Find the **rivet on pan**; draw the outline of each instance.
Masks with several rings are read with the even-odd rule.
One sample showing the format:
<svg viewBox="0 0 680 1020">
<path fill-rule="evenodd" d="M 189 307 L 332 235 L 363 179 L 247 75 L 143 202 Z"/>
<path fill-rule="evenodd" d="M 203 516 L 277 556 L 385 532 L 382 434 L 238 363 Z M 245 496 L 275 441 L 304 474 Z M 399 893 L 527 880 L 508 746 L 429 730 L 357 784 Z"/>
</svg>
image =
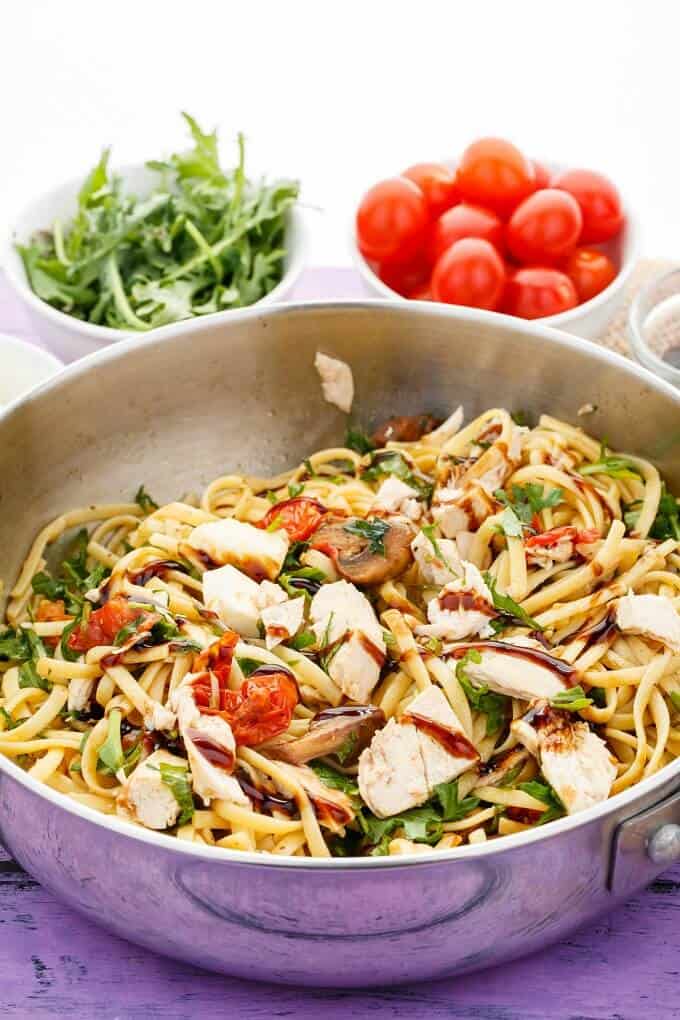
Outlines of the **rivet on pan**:
<svg viewBox="0 0 680 1020">
<path fill-rule="evenodd" d="M 653 862 L 663 864 L 670 864 L 680 859 L 680 825 L 670 823 L 662 826 L 650 837 L 647 843 L 647 852 L 649 857 Z"/>
</svg>

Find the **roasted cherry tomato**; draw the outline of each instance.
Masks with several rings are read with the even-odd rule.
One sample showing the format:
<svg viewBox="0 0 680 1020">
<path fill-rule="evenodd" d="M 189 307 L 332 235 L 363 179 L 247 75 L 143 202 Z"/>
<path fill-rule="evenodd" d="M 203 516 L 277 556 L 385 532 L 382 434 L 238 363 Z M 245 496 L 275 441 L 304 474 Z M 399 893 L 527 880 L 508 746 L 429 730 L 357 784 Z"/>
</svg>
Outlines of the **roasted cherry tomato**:
<svg viewBox="0 0 680 1020">
<path fill-rule="evenodd" d="M 431 217 L 437 217 L 456 203 L 459 199 L 455 173 L 443 164 L 435 163 L 421 163 L 410 167 L 400 175 L 410 180 L 418 186 L 423 194 Z"/>
<path fill-rule="evenodd" d="M 582 218 L 579 206 L 575 199 L 566 192 L 555 189 L 546 189 L 536 192 L 524 200 L 513 212 L 506 229 L 506 241 L 508 249 L 518 261 L 541 264 L 568 254 L 575 248 L 581 232 Z"/>
<path fill-rule="evenodd" d="M 274 530 L 276 526 L 286 531 L 291 541 L 305 541 L 317 528 L 326 512 L 326 508 L 319 501 L 305 497 L 295 497 L 273 505 L 258 524 L 259 527 Z"/>
<path fill-rule="evenodd" d="M 196 702 L 203 707 L 211 707 L 220 711 L 224 706 L 223 699 L 228 687 L 235 647 L 240 639 L 239 635 L 231 630 L 226 630 L 218 639 L 194 658 L 193 669 L 194 673 L 203 673 L 194 682 L 194 694 Z M 214 673 L 218 681 L 219 703 L 215 703 L 214 691 L 209 673 Z"/>
<path fill-rule="evenodd" d="M 616 278 L 617 270 L 609 257 L 596 249 L 578 248 L 569 257 L 563 268 L 574 284 L 580 301 L 584 302 L 591 299 L 607 287 Z"/>
<path fill-rule="evenodd" d="M 456 242 L 437 261 L 432 275 L 431 286 L 434 299 L 441 302 L 495 310 L 503 294 L 506 276 L 503 262 L 495 248 L 489 241 L 477 238 L 466 238 Z"/>
<path fill-rule="evenodd" d="M 138 608 L 133 608 L 123 596 L 112 597 L 103 607 L 92 612 L 86 621 L 74 629 L 69 636 L 67 644 L 72 651 L 85 652 L 94 647 L 105 645 L 112 645 L 116 636 L 121 629 L 141 616 L 149 618 L 140 622 L 140 630 L 148 629 L 159 617 L 151 612 L 146 614 Z"/>
<path fill-rule="evenodd" d="M 63 600 L 59 600 L 53 601 L 43 598 L 39 604 L 36 615 L 36 620 L 40 622 L 54 622 L 70 619 L 69 615 L 65 612 L 65 605 Z M 52 648 L 56 647 L 60 639 L 58 636 L 50 635 L 43 635 L 42 640 L 45 645 Z"/>
<path fill-rule="evenodd" d="M 429 282 L 431 270 L 429 263 L 422 254 L 418 253 L 415 257 L 406 262 L 395 262 L 382 265 L 376 264 L 372 267 L 384 284 L 403 296 L 410 296 L 410 292 L 414 289 Z"/>
<path fill-rule="evenodd" d="M 550 187 L 550 175 L 548 170 L 545 165 L 536 160 L 532 160 L 535 179 L 535 189 L 538 190 Z"/>
<path fill-rule="evenodd" d="M 595 542 L 601 537 L 599 532 L 595 529 L 578 529 L 572 525 L 557 527 L 525 539 L 525 547 L 529 550 L 539 548 L 548 548 L 562 541 L 568 540 L 573 541 L 575 545 Z"/>
<path fill-rule="evenodd" d="M 420 188 L 409 179 L 398 177 L 380 182 L 366 192 L 358 208 L 356 219 L 357 242 L 360 250 L 365 257 L 383 263 L 393 260 L 404 261 L 416 252 L 422 243 L 429 219 L 426 200 Z"/>
<path fill-rule="evenodd" d="M 514 315 L 528 319 L 554 315 L 574 307 L 578 304 L 578 296 L 573 283 L 567 275 L 553 268 L 536 267 L 520 269 L 511 274 L 506 286 L 502 310 Z"/>
<path fill-rule="evenodd" d="M 503 215 L 509 215 L 516 206 L 535 189 L 535 174 L 533 164 L 510 142 L 496 138 L 485 138 L 472 143 L 464 152 L 458 167 L 456 180 L 459 192 L 464 200 L 491 208 Z"/>
<path fill-rule="evenodd" d="M 615 187 L 605 176 L 593 171 L 576 169 L 564 171 L 554 177 L 550 186 L 571 193 L 581 208 L 583 223 L 580 242 L 584 244 L 604 242 L 614 237 L 621 230 L 624 220 L 624 216 L 620 197 Z"/>
<path fill-rule="evenodd" d="M 461 202 L 443 214 L 433 225 L 427 245 L 427 251 L 433 265 L 451 245 L 464 238 L 479 238 L 489 241 L 501 252 L 503 245 L 503 224 L 499 217 L 491 210 Z"/>
<path fill-rule="evenodd" d="M 282 667 L 262 665 L 241 686 L 240 691 L 227 691 L 224 696 L 224 708 L 220 714 L 229 722 L 237 745 L 250 746 L 259 744 L 286 730 L 290 723 L 294 709 L 298 702 L 298 689 L 292 674 Z"/>
</svg>

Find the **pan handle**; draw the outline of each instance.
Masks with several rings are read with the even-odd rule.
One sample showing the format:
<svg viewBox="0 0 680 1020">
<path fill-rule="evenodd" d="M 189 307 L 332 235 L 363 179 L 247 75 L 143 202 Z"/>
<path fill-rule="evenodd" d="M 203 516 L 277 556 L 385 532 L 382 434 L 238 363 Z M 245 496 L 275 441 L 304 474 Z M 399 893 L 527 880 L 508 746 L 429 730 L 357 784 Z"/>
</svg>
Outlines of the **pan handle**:
<svg viewBox="0 0 680 1020">
<path fill-rule="evenodd" d="M 680 789 L 667 798 L 619 824 L 614 833 L 607 886 L 615 895 L 623 895 L 640 887 L 650 881 L 663 870 L 680 860 Z"/>
</svg>

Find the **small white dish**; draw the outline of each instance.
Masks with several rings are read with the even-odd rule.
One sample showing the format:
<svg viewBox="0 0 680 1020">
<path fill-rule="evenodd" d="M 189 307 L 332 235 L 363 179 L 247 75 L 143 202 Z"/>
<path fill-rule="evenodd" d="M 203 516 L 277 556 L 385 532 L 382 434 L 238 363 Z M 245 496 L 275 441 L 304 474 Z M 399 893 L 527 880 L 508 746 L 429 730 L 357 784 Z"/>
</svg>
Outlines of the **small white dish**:
<svg viewBox="0 0 680 1020">
<path fill-rule="evenodd" d="M 0 409 L 22 396 L 35 387 L 60 371 L 64 365 L 49 352 L 35 345 L 5 334 L 0 334 Z"/>
<path fill-rule="evenodd" d="M 22 260 L 14 245 L 27 241 L 35 231 L 49 229 L 56 218 L 66 223 L 77 211 L 77 195 L 84 181 L 81 175 L 35 199 L 23 208 L 14 219 L 0 253 L 0 261 L 10 284 L 22 302 L 35 331 L 66 363 L 96 351 L 109 344 L 130 336 L 144 334 L 85 322 L 53 307 L 37 296 L 30 287 Z M 283 278 L 257 305 L 279 303 L 291 291 L 304 267 L 308 245 L 308 225 L 303 211 L 297 203 L 288 212 Z M 126 190 L 144 198 L 157 184 L 159 178 L 142 163 L 112 169 L 122 178 Z M 210 314 L 213 319 L 226 319 L 232 314 L 231 309 Z"/>
<path fill-rule="evenodd" d="M 630 211 L 630 207 L 624 200 L 625 224 L 621 234 L 610 242 L 592 246 L 604 252 L 611 258 L 618 270 L 617 276 L 612 283 L 592 299 L 564 312 L 534 320 L 544 325 L 562 329 L 572 334 L 588 339 L 595 339 L 604 331 L 623 295 L 624 288 L 638 257 L 637 239 L 638 235 L 637 223 Z M 410 300 L 392 289 L 378 277 L 360 251 L 357 244 L 354 219 L 351 224 L 350 243 L 351 255 L 368 294 L 383 298 L 387 297 L 401 301 Z M 551 176 L 567 168 L 567 164 L 541 161 L 548 170 Z M 454 159 L 441 161 L 452 170 L 458 164 Z"/>
</svg>

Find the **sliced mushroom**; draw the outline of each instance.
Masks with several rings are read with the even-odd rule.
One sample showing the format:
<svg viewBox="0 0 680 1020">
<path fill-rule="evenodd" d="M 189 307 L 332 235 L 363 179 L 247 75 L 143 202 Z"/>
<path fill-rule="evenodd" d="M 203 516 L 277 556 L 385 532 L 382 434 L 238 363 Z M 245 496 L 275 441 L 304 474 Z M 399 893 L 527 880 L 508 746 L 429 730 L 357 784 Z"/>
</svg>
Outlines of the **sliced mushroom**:
<svg viewBox="0 0 680 1020">
<path fill-rule="evenodd" d="M 411 442 L 419 440 L 422 436 L 431 432 L 441 424 L 441 420 L 428 413 L 419 415 L 405 416 L 395 416 L 388 419 L 375 430 L 371 438 L 376 447 L 384 447 L 388 441 L 405 442 Z"/>
<path fill-rule="evenodd" d="M 378 551 L 370 537 L 353 531 L 353 525 L 359 522 L 370 523 L 364 519 L 355 517 L 344 518 L 329 517 L 320 526 L 312 538 L 311 547 L 324 553 L 331 558 L 338 572 L 344 578 L 358 585 L 375 585 L 400 575 L 412 561 L 411 543 L 415 535 L 415 529 L 408 519 L 399 517 L 390 519 L 376 518 L 385 529 L 381 537 L 382 548 Z"/>
<path fill-rule="evenodd" d="M 386 723 L 384 712 L 373 705 L 359 706 L 347 706 L 323 710 L 312 719 L 309 729 L 303 736 L 291 741 L 267 744 L 267 752 L 273 757 L 295 765 L 303 764 L 314 759 L 334 754 L 344 748 L 342 758 L 344 765 L 356 760 L 363 749 L 369 745 L 374 733 Z"/>
</svg>

